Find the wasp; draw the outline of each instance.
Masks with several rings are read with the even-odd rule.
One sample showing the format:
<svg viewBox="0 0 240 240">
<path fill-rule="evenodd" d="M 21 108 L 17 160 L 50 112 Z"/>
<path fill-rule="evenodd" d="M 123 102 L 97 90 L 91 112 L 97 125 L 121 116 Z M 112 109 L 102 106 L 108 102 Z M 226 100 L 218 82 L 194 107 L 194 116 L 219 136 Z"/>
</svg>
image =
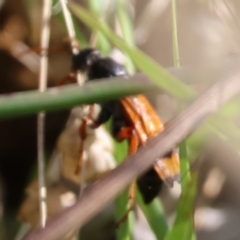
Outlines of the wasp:
<svg viewBox="0 0 240 240">
<path fill-rule="evenodd" d="M 148 140 L 155 137 L 164 130 L 164 124 L 155 111 L 147 99 L 144 95 L 139 94 L 134 96 L 125 97 L 121 99 L 110 100 L 102 103 L 100 102 L 101 110 L 98 116 L 95 120 L 87 119 L 85 123 L 94 128 L 96 128 L 105 123 L 111 118 L 112 119 L 110 128 L 112 136 L 118 141 L 128 140 L 129 146 L 128 154 L 130 155 L 135 154 L 139 147 L 146 144 Z M 173 186 L 173 182 L 180 180 L 179 174 L 180 170 L 179 163 L 179 157 L 177 149 L 173 149 L 163 157 L 155 160 L 155 162 L 151 168 L 130 185 L 129 196 L 132 206 L 135 198 L 135 185 L 136 182 L 146 204 L 150 203 L 158 194 L 164 181 L 169 186 Z M 102 79 L 117 77 L 127 78 L 128 74 L 124 66 L 120 64 L 108 57 L 103 57 L 98 50 L 89 48 L 79 52 L 79 54 L 74 56 L 72 62 L 73 70 L 83 72 L 86 76 L 88 81 L 99 81 Z"/>
</svg>

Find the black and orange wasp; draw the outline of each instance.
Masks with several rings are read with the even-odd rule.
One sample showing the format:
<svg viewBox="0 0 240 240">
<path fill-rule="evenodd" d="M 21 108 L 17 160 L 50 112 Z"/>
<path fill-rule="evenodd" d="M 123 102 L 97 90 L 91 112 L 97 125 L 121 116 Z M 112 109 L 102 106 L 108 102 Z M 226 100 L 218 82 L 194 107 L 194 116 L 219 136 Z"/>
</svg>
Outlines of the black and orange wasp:
<svg viewBox="0 0 240 240">
<path fill-rule="evenodd" d="M 101 105 L 100 113 L 96 120 L 86 119 L 85 125 L 86 124 L 93 128 L 96 128 L 112 118 L 111 125 L 111 135 L 118 141 L 128 140 L 129 146 L 128 154 L 131 155 L 137 152 L 139 146 L 144 145 L 149 139 L 153 138 L 159 134 L 164 130 L 164 124 L 155 111 L 147 99 L 144 95 L 138 95 L 125 97 L 121 99 L 110 100 L 99 104 Z M 146 204 L 150 203 L 158 194 L 164 181 L 169 186 L 173 186 L 173 181 L 180 181 L 180 176 L 179 157 L 177 149 L 173 149 L 162 158 L 157 159 L 151 168 L 137 179 L 136 181 L 140 191 Z M 102 79 L 117 77 L 127 78 L 128 74 L 123 65 L 119 64 L 111 58 L 104 58 L 98 50 L 89 48 L 81 51 L 73 57 L 72 65 L 74 70 L 84 73 L 89 81 L 98 81 Z M 135 180 L 130 187 L 129 197 L 133 206 L 135 195 Z"/>
</svg>

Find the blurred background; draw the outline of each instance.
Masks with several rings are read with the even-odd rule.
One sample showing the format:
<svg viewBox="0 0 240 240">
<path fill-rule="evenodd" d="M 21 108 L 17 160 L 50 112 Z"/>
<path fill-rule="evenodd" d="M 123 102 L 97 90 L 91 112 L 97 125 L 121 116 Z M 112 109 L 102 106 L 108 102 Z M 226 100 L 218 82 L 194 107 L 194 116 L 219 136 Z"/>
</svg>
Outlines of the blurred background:
<svg viewBox="0 0 240 240">
<path fill-rule="evenodd" d="M 175 75 L 200 92 L 204 90 L 211 80 L 221 75 L 225 65 L 225 61 L 237 61 L 239 54 L 240 26 L 240 18 L 238 14 L 240 7 L 240 2 L 236 0 L 178 0 L 177 5 L 177 17 L 179 49 L 181 69 Z M 227 141 L 212 136 L 198 156 L 199 163 L 199 183 L 194 217 L 197 239 L 202 240 L 214 239 L 223 240 L 240 240 L 240 191 L 238 186 L 240 181 L 240 163 L 239 152 Z M 38 51 L 31 51 L 39 49 L 41 28 L 42 1 L 20 0 L 0 0 L 0 94 L 38 89 L 39 58 Z M 9 119 L 0 121 L 0 212 L 1 219 L 0 239 L 15 239 L 20 226 L 19 222 L 16 218 L 18 210 L 25 198 L 25 189 L 36 175 L 36 137 L 36 116 Z M 142 50 L 165 68 L 170 68 L 174 73 L 173 62 L 171 0 L 166 0 L 130 0 L 127 10 L 132 21 L 136 46 Z M 69 73 L 71 69 L 71 54 L 65 26 L 57 15 L 53 15 L 51 23 L 51 35 L 50 46 L 48 86 L 56 86 L 59 80 Z M 57 139 L 64 127 L 68 117 L 69 110 L 47 114 L 46 125 L 46 156 L 50 156 L 56 144 Z M 176 111 L 175 102 L 165 95 L 151 97 L 151 100 L 161 116 L 166 121 L 175 115 Z M 179 193 L 178 185 L 173 189 L 163 189 L 161 195 L 164 208 L 170 222 L 172 221 Z M 148 229 L 144 221 L 136 231 L 135 239 L 155 239 L 147 230 L 147 235 L 137 234 L 141 229 Z M 114 231 L 103 226 L 102 239 L 114 239 Z M 90 30 L 78 21 L 78 28 L 88 40 L 91 34 Z M 96 239 L 94 235 L 91 236 L 91 226 L 86 226 L 85 239 Z M 106 222 L 112 219 L 112 207 L 106 210 Z M 89 1 L 75 1 L 88 8 Z M 103 220 L 96 218 L 94 222 L 96 229 L 100 228 L 97 224 Z M 240 137 L 238 134 L 234 140 L 236 147 L 240 141 Z M 98 0 L 103 7 L 108 0 Z M 116 10 L 113 5 L 110 12 L 113 16 Z M 240 122 L 236 118 L 233 123 L 238 127 Z M 58 11 L 57 6 L 54 11 Z"/>
</svg>

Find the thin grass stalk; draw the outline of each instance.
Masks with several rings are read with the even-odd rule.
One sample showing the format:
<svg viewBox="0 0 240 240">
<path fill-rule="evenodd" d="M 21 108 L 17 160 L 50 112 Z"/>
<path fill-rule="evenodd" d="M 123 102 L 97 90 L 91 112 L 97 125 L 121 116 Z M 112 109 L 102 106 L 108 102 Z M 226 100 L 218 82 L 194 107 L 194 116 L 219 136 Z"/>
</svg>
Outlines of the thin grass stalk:
<svg viewBox="0 0 240 240">
<path fill-rule="evenodd" d="M 77 43 L 76 39 L 76 35 L 72 18 L 70 13 L 66 5 L 66 0 L 60 0 L 61 6 L 62 6 L 63 14 L 65 21 L 68 33 L 68 35 L 70 39 L 72 53 L 73 55 L 77 55 L 79 52 L 78 44 Z M 79 187 L 80 185 L 79 193 L 78 197 L 80 198 L 82 196 L 84 189 L 86 185 L 85 180 L 85 163 L 86 162 L 82 161 L 81 166 L 81 170 L 80 177 L 79 182 L 80 180 Z M 76 74 L 76 78 L 79 85 L 81 86 L 84 84 L 84 80 L 80 72 L 78 71 L 74 74 Z M 75 231 L 76 238 L 79 238 L 81 233 L 79 232 L 81 231 L 80 229 Z"/>
<path fill-rule="evenodd" d="M 60 0 L 61 5 L 67 29 L 69 38 L 70 40 L 72 53 L 73 55 L 77 55 L 79 53 L 79 49 L 78 44 L 76 40 L 76 35 L 72 18 L 70 13 L 68 9 L 66 4 L 67 0 Z M 83 85 L 84 81 L 83 77 L 81 76 L 80 72 L 76 72 L 76 77 L 77 81 L 80 86 Z"/>
<path fill-rule="evenodd" d="M 181 196 L 183 196 L 187 193 L 189 186 L 191 182 L 190 165 L 188 157 L 188 150 L 187 141 L 185 138 L 180 144 L 179 149 L 180 147 L 180 161 L 181 183 L 181 189 L 182 191 Z M 179 68 L 180 68 L 180 60 L 179 53 L 178 38 L 177 17 L 176 0 L 171 0 L 172 18 L 172 35 L 173 49 L 173 53 L 174 67 Z M 176 237 L 174 233 L 177 231 L 177 226 L 179 221 L 182 221 L 182 223 L 186 222 L 184 226 L 189 226 L 189 230 L 191 235 L 193 236 L 195 235 L 194 230 L 194 226 L 191 214 L 188 215 L 188 219 L 187 219 L 182 216 L 181 207 L 182 202 L 180 198 L 177 209 L 177 215 L 172 229 L 170 233 L 166 238 L 168 239 L 168 236 L 173 239 Z M 182 105 L 181 103 L 180 108 L 184 108 L 183 103 Z M 190 195 L 185 195 L 189 198 L 193 196 Z M 190 201 L 191 204 L 194 201 Z M 191 207 L 193 206 L 188 206 Z M 183 239 L 186 240 L 188 239 Z"/>
<path fill-rule="evenodd" d="M 60 0 L 61 5 L 65 21 L 71 45 L 72 54 L 75 55 L 79 53 L 79 50 L 76 41 L 76 36 L 72 19 L 71 15 L 66 5 L 66 0 Z"/>
<path fill-rule="evenodd" d="M 176 0 L 171 0 L 172 18 L 172 30 L 173 46 L 173 51 L 174 67 L 179 68 L 180 66 L 179 49 L 178 44 L 178 40 L 177 23 L 177 15 L 176 4 Z"/>
<path fill-rule="evenodd" d="M 68 35 L 70 39 L 72 53 L 73 55 L 77 55 L 79 53 L 79 49 L 77 45 L 76 39 L 76 35 L 74 27 L 72 18 L 70 13 L 66 5 L 66 0 L 60 0 L 61 5 L 63 12 L 64 17 L 68 33 Z M 81 183 L 80 188 L 79 197 L 82 195 L 85 184 L 85 169 L 84 162 L 82 162 L 81 172 L 80 177 L 81 175 L 80 181 Z M 78 83 L 80 86 L 83 85 L 84 81 L 79 71 L 78 73 L 77 71 L 76 75 Z"/>
<path fill-rule="evenodd" d="M 172 16 L 172 35 L 173 49 L 173 53 L 174 67 L 176 68 L 180 68 L 180 59 L 179 55 L 178 38 L 177 19 L 176 0 L 171 0 Z M 180 145 L 180 155 L 181 163 L 180 161 L 181 177 L 181 182 L 182 190 L 184 190 L 184 186 L 186 186 L 186 183 L 190 181 L 190 176 L 189 169 L 190 169 L 189 165 L 187 149 L 187 143 L 185 139 Z M 182 108 L 185 106 L 179 106 Z"/>
<path fill-rule="evenodd" d="M 47 218 L 47 207 L 46 200 L 47 192 L 45 184 L 45 165 L 44 160 L 45 162 L 44 156 L 45 148 L 44 150 L 45 140 L 45 112 L 39 112 L 37 119 L 37 135 L 38 169 L 38 173 L 39 193 L 40 215 L 40 219 L 41 227 L 45 227 L 46 222 Z M 39 90 L 42 94 L 46 90 L 47 84 L 48 62 L 48 52 L 50 32 L 50 24 L 52 0 L 44 0 L 43 5 L 42 25 L 41 42 L 41 49 L 43 49 L 41 53 L 40 61 L 39 84 Z"/>
<path fill-rule="evenodd" d="M 52 15 L 54 15 L 55 19 L 57 19 L 60 24 L 60 28 L 61 26 L 65 31 L 65 25 L 66 27 L 64 15 L 62 9 L 61 2 L 60 4 L 59 0 L 55 0 L 54 4 L 52 8 Z M 83 47 L 84 48 L 88 46 L 88 43 L 85 37 L 77 27 L 76 29 L 76 24 L 74 20 L 75 19 L 72 19 L 73 23 L 73 27 L 75 31 L 76 39 L 81 43 L 81 47 Z"/>
<path fill-rule="evenodd" d="M 178 38 L 177 19 L 176 0 L 171 0 L 172 16 L 172 35 L 173 49 L 173 53 L 174 67 L 176 68 L 180 68 L 179 48 L 178 45 Z M 187 155 L 187 144 L 185 139 L 180 145 L 180 157 L 181 163 L 180 161 L 181 177 L 181 181 L 182 191 L 184 188 L 186 182 L 190 181 L 189 167 L 189 163 Z M 183 106 L 180 106 L 180 108 L 183 108 Z"/>
</svg>

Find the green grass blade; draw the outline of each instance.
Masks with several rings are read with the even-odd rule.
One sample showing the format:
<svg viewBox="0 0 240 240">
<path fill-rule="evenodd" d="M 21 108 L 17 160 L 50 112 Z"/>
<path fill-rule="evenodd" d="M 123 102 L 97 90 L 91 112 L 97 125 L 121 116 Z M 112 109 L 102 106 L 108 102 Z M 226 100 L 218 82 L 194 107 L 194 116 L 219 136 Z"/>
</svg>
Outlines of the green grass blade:
<svg viewBox="0 0 240 240">
<path fill-rule="evenodd" d="M 134 219 L 133 212 L 128 213 L 128 217 L 125 222 L 122 223 L 116 230 L 116 239 L 119 240 L 131 240 L 132 238 L 133 227 L 133 223 Z M 128 209 L 128 188 L 123 191 L 124 192 L 119 193 L 119 194 L 115 200 L 115 217 L 116 221 L 117 221 L 123 217 L 126 213 Z"/>
<path fill-rule="evenodd" d="M 183 140 L 180 145 L 179 147 L 180 149 L 180 160 L 181 180 L 181 184 L 182 190 L 184 190 L 184 186 L 186 186 L 186 183 L 190 181 L 191 177 L 190 172 L 190 165 L 188 159 L 187 143 L 186 140 Z M 172 33 L 173 51 L 174 67 L 179 68 L 180 66 L 179 55 L 178 40 L 177 21 L 176 1 L 177 0 L 171 0 L 172 14 Z M 183 107 L 181 102 L 180 107 L 180 108 L 184 109 L 184 105 Z"/>
<path fill-rule="evenodd" d="M 122 192 L 118 195 L 115 201 L 115 218 L 117 222 L 120 219 L 125 215 L 127 211 L 129 206 L 128 201 L 128 193 L 129 189 L 127 188 Z M 133 224 L 133 213 L 131 212 L 128 216 L 127 220 L 119 226 L 119 227 L 116 232 L 116 238 L 119 240 L 129 240 L 132 238 Z M 120 164 L 127 156 L 128 149 L 128 145 L 127 141 L 125 141 L 121 143 L 114 141 L 115 147 L 115 158 L 117 162 L 117 164 Z"/>
<path fill-rule="evenodd" d="M 96 31 L 92 33 L 92 37 L 96 40 L 97 38 L 96 44 L 97 48 L 101 50 L 105 55 L 109 55 L 111 50 L 111 46 L 107 38 L 99 31 L 94 30 Z M 90 0 L 88 2 L 88 6 L 90 10 L 94 16 L 100 19 L 103 18 L 105 18 L 104 14 L 108 14 L 106 13 L 104 13 L 104 9 L 106 2 L 106 1 L 102 1 Z M 108 0 L 108 1 L 112 1 L 113 0 Z M 93 47 L 95 46 L 90 46 Z M 108 2 L 107 4 L 109 4 Z"/>
<path fill-rule="evenodd" d="M 83 8 L 76 4 L 70 4 L 70 7 L 73 13 L 85 23 L 89 27 L 94 30 L 98 30 L 102 32 L 109 40 L 121 50 L 129 55 L 137 67 L 151 79 L 161 88 L 170 94 L 176 97 L 184 99 L 195 96 L 195 92 L 191 89 L 186 86 L 186 85 L 169 74 L 165 69 L 160 66 L 148 56 L 136 48 L 130 46 L 126 43 L 119 37 L 115 35 L 109 27 L 103 22 L 102 22 L 89 12 Z"/>
<path fill-rule="evenodd" d="M 123 38 L 130 48 L 134 46 L 134 40 L 132 22 L 130 18 L 128 13 L 127 6 L 128 1 L 124 0 L 118 0 L 117 3 L 117 18 L 120 24 L 121 29 L 123 37 Z M 124 52 L 126 61 L 125 60 L 125 65 L 129 73 L 131 74 L 135 73 L 135 67 L 132 60 L 128 54 L 126 53 L 128 52 Z"/>
<path fill-rule="evenodd" d="M 181 188 L 183 192 L 185 186 L 187 186 L 187 184 L 191 179 L 190 168 L 190 164 L 188 160 L 187 143 L 187 141 L 185 140 L 181 142 L 179 146 L 180 150 L 180 155 L 179 153 L 180 159 L 180 163 L 181 181 Z"/>
<path fill-rule="evenodd" d="M 182 233 L 182 238 L 180 237 L 179 239 L 187 240 L 191 240 L 192 236 L 194 236 L 194 231 L 192 217 L 190 212 L 188 219 L 184 221 L 182 218 L 184 217 L 183 212 L 181 212 L 182 208 L 181 198 L 179 203 L 178 206 L 177 216 L 175 221 L 174 226 L 171 232 L 168 236 L 167 239 L 174 239 L 179 233 L 181 227 L 177 225 L 182 224 L 183 231 L 180 233 Z M 181 180 L 182 198 L 184 195 L 188 190 L 188 188 L 191 182 L 190 165 L 188 155 L 188 148 L 187 141 L 185 138 L 185 140 L 181 142 L 179 147 L 180 149 L 180 164 Z M 172 10 L 172 30 L 173 50 L 173 54 L 174 66 L 177 68 L 181 67 L 180 66 L 179 53 L 178 42 L 177 19 L 176 0 L 172 0 L 171 2 Z M 194 198 L 195 194 L 193 196 L 190 193 L 187 197 L 186 195 L 188 201 L 191 201 L 191 197 Z M 183 108 L 182 103 L 179 107 Z"/>
<path fill-rule="evenodd" d="M 173 227 L 167 234 L 164 240 L 174 240 L 178 239 L 185 240 L 191 240 L 194 230 L 193 220 L 193 216 L 194 202 L 197 189 L 197 174 L 193 172 L 191 179 L 191 181 L 187 183 L 182 192 L 177 208 L 177 212 L 176 219 L 174 223 Z"/>
<path fill-rule="evenodd" d="M 137 190 L 137 202 L 144 214 L 147 220 L 150 227 L 158 240 L 160 240 L 164 239 L 164 237 L 167 231 L 168 227 L 164 213 L 164 211 L 160 201 L 156 197 L 150 204 L 146 205 L 143 201 L 141 194 Z"/>
</svg>

